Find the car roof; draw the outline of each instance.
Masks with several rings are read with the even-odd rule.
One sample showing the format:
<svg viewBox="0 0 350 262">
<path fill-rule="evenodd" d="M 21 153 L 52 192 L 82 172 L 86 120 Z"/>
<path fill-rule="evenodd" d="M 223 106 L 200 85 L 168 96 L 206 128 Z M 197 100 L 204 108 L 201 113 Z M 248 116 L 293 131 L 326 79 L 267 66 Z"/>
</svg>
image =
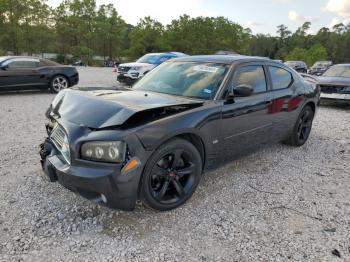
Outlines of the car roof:
<svg viewBox="0 0 350 262">
<path fill-rule="evenodd" d="M 180 57 L 173 59 L 172 60 L 172 61 L 191 62 L 207 62 L 218 63 L 231 64 L 234 62 L 243 60 L 248 61 L 274 61 L 267 58 L 250 56 L 238 55 L 197 55 L 195 56 L 188 56 Z"/>
</svg>

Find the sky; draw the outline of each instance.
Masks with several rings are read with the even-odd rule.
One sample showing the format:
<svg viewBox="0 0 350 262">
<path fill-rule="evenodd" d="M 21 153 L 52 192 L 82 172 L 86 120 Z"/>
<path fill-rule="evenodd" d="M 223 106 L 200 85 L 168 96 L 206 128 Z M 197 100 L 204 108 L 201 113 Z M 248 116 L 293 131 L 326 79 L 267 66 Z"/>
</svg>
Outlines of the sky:
<svg viewBox="0 0 350 262">
<path fill-rule="evenodd" d="M 193 17 L 200 16 L 224 16 L 232 21 L 240 24 L 244 27 L 248 27 L 252 29 L 253 33 L 259 33 L 276 35 L 276 27 L 281 24 L 287 25 L 290 30 L 294 31 L 306 21 L 310 21 L 312 25 L 309 33 L 312 34 L 317 32 L 320 28 L 325 26 L 330 28 L 335 24 L 342 22 L 346 24 L 350 23 L 350 0 L 213 0 L 110 0 L 96 0 L 97 5 L 113 3 L 118 12 L 126 22 L 135 26 L 141 17 L 150 16 L 166 25 L 181 15 L 186 14 Z M 54 7 L 58 6 L 63 0 L 47 0 L 48 4 Z"/>
</svg>

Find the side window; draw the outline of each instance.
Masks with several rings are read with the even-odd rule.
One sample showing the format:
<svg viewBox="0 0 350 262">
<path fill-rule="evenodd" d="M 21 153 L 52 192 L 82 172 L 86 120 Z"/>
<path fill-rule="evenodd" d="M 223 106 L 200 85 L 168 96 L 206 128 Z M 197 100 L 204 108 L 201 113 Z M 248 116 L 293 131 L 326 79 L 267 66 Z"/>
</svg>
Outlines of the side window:
<svg viewBox="0 0 350 262">
<path fill-rule="evenodd" d="M 284 69 L 279 67 L 269 66 L 269 69 L 271 77 L 273 88 L 273 90 L 283 89 L 289 87 L 292 82 L 292 77 L 291 73 Z"/>
<path fill-rule="evenodd" d="M 265 74 L 263 66 L 252 65 L 250 66 L 245 66 L 238 69 L 233 80 L 233 88 L 234 88 L 239 85 L 248 85 L 254 88 L 254 93 L 266 92 L 265 91 L 267 90 L 267 86 Z"/>
<path fill-rule="evenodd" d="M 23 60 L 15 59 L 17 60 L 12 60 L 7 63 L 8 67 L 8 68 L 12 69 L 21 68 L 33 68 L 37 67 L 38 63 L 38 61 L 34 60 Z"/>
</svg>

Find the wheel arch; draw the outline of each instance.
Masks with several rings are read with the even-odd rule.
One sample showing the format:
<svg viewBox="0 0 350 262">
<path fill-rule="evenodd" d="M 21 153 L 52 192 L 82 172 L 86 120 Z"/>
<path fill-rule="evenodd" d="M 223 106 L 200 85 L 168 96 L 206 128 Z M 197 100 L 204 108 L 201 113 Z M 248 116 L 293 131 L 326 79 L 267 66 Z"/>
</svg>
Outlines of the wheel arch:
<svg viewBox="0 0 350 262">
<path fill-rule="evenodd" d="M 178 138 L 183 139 L 189 142 L 193 145 L 194 145 L 200 154 L 202 161 L 202 168 L 204 169 L 206 162 L 206 152 L 207 152 L 205 144 L 203 139 L 200 134 L 194 130 L 183 130 L 183 131 L 172 134 L 160 140 L 154 148 L 153 151 L 154 153 L 161 146 L 171 140 Z"/>
<path fill-rule="evenodd" d="M 310 106 L 314 114 L 315 114 L 316 110 L 316 106 L 314 102 L 310 101 L 306 103 L 303 108 L 307 107 L 305 106 Z"/>
<path fill-rule="evenodd" d="M 186 140 L 192 144 L 193 144 L 200 154 L 202 161 L 202 168 L 204 169 L 206 161 L 206 151 L 204 143 L 202 139 L 198 134 L 190 133 L 184 133 L 176 136 L 173 138 L 181 138 L 185 140 Z"/>
</svg>

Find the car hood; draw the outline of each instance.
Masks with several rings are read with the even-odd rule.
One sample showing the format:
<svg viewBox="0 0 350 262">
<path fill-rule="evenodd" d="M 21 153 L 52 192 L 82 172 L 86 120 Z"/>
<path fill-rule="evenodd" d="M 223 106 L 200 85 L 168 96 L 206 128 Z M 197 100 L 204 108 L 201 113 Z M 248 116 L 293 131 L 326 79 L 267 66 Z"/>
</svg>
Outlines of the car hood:
<svg viewBox="0 0 350 262">
<path fill-rule="evenodd" d="M 121 64 L 118 66 L 123 67 L 148 67 L 152 68 L 156 66 L 154 64 L 144 63 L 133 62 L 131 63 L 127 63 Z"/>
<path fill-rule="evenodd" d="M 321 85 L 335 85 L 346 86 L 350 86 L 350 78 L 338 77 L 333 77 L 321 76 L 317 78 L 318 83 Z"/>
<path fill-rule="evenodd" d="M 172 112 L 185 110 L 202 105 L 203 101 L 192 99 L 151 92 L 131 90 L 132 91 L 105 90 L 86 92 L 66 89 L 60 92 L 52 102 L 49 113 L 51 117 L 64 119 L 70 122 L 96 129 L 123 125 L 126 121 L 140 113 L 145 113 L 146 115 L 139 115 L 138 119 L 141 121 L 146 117 L 152 115 L 156 112 L 162 111 L 162 117 L 167 116 L 167 113 L 162 110 L 172 109 Z"/>
</svg>

